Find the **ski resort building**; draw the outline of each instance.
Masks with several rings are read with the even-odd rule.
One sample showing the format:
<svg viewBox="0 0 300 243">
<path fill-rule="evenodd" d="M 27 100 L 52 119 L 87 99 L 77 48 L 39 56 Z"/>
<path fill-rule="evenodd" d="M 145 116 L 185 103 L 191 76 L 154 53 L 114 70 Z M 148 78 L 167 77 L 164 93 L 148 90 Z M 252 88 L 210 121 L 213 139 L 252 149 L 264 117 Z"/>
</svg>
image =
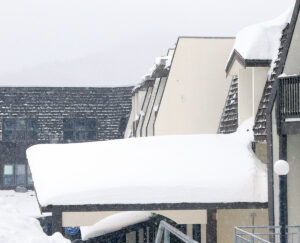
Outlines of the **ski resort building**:
<svg viewBox="0 0 300 243">
<path fill-rule="evenodd" d="M 142 136 L 185 134 L 216 133 L 218 128 L 218 121 L 221 114 L 229 85 L 224 74 L 224 68 L 229 55 L 234 43 L 234 38 L 179 37 L 174 51 L 167 53 L 173 58 L 166 68 L 168 70 L 160 76 L 160 85 L 154 85 L 158 82 L 149 80 L 136 88 L 137 92 L 135 100 L 133 102 L 135 121 L 138 125 L 132 132 L 131 136 L 137 137 Z M 148 79 L 155 79 L 151 74 Z M 126 132 L 125 134 L 128 138 L 130 133 Z M 213 104 L 213 108 L 209 104 Z"/>
<path fill-rule="evenodd" d="M 124 136 L 124 132 L 131 108 L 131 93 L 132 87 L 107 88 L 87 87 L 0 87 L 0 189 L 13 189 L 19 186 L 33 189 L 33 183 L 30 170 L 27 163 L 26 153 L 26 149 L 34 144 L 47 143 L 67 143 L 108 140 L 120 138 Z"/>
</svg>

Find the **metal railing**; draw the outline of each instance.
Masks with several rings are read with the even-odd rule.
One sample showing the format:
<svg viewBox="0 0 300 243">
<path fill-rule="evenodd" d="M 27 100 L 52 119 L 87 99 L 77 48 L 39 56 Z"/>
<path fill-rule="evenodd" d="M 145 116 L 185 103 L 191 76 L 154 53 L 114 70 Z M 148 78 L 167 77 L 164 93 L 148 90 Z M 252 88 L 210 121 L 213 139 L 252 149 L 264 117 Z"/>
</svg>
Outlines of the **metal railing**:
<svg viewBox="0 0 300 243">
<path fill-rule="evenodd" d="M 198 243 L 198 242 L 194 240 L 174 227 L 166 222 L 165 221 L 161 221 L 159 225 L 158 231 L 157 234 L 155 241 L 155 243 L 159 243 L 162 241 L 162 237 L 164 234 L 164 243 L 170 243 L 170 233 L 177 237 L 179 239 L 186 243 Z"/>
<path fill-rule="evenodd" d="M 281 116 L 283 119 L 290 118 L 299 118 L 300 116 L 300 76 L 296 76 L 294 75 L 292 76 L 280 77 L 279 80 L 279 109 Z"/>
<path fill-rule="evenodd" d="M 237 243 L 280 243 L 280 226 L 250 226 L 248 227 L 235 227 L 234 230 L 234 242 Z M 300 226 L 287 226 L 286 238 L 286 242 L 291 243 L 300 243 Z"/>
</svg>

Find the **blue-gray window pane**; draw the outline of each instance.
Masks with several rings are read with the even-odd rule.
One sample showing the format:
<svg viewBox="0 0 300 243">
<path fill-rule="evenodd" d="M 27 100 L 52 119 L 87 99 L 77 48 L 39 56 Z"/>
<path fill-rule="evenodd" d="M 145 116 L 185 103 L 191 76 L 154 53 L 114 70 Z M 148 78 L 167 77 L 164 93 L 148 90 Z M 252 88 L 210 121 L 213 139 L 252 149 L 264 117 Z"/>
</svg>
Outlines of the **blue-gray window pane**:
<svg viewBox="0 0 300 243">
<path fill-rule="evenodd" d="M 85 132 L 83 131 L 76 131 L 76 140 L 79 141 L 84 141 L 85 139 Z"/>
<path fill-rule="evenodd" d="M 28 134 L 28 139 L 33 140 L 37 140 L 37 132 L 35 131 L 29 131 Z"/>
<path fill-rule="evenodd" d="M 4 122 L 3 126 L 5 130 L 6 129 L 13 130 L 15 127 L 15 120 L 13 119 L 5 119 Z"/>
<path fill-rule="evenodd" d="M 14 138 L 14 134 L 13 130 L 3 130 L 3 139 L 7 141 L 11 141 L 14 140 L 15 136 Z"/>
<path fill-rule="evenodd" d="M 63 121 L 63 125 L 64 129 L 68 130 L 72 130 L 73 128 L 73 120 L 71 119 L 64 119 Z"/>
<path fill-rule="evenodd" d="M 88 120 L 87 121 L 87 129 L 90 130 L 96 130 L 96 120 L 94 119 L 90 119 Z"/>
<path fill-rule="evenodd" d="M 85 130 L 85 121 L 80 119 L 81 120 L 77 119 L 79 120 L 75 120 L 75 129 L 78 130 Z"/>
<path fill-rule="evenodd" d="M 28 130 L 32 131 L 36 131 L 37 129 L 37 120 L 30 119 L 29 118 L 28 123 L 27 127 L 28 125 Z"/>
<path fill-rule="evenodd" d="M 21 141 L 25 140 L 25 131 L 16 131 L 16 140 Z"/>
<path fill-rule="evenodd" d="M 27 184 L 29 185 L 33 185 L 32 175 L 30 169 L 28 165 L 27 170 Z"/>
<path fill-rule="evenodd" d="M 25 165 L 23 164 L 17 164 L 16 167 L 16 184 L 19 185 L 25 185 L 26 183 L 26 178 Z"/>
<path fill-rule="evenodd" d="M 10 185 L 14 185 L 14 166 L 12 165 L 4 165 L 4 172 L 3 170 L 4 182 L 3 180 L 4 185 L 8 186 Z"/>
<path fill-rule="evenodd" d="M 26 130 L 26 120 L 21 119 L 17 119 L 19 120 L 16 120 L 16 130 Z"/>
<path fill-rule="evenodd" d="M 88 131 L 87 134 L 87 140 L 96 140 L 96 131 Z"/>
<path fill-rule="evenodd" d="M 64 140 L 73 140 L 74 139 L 73 136 L 73 131 L 64 131 Z"/>
</svg>

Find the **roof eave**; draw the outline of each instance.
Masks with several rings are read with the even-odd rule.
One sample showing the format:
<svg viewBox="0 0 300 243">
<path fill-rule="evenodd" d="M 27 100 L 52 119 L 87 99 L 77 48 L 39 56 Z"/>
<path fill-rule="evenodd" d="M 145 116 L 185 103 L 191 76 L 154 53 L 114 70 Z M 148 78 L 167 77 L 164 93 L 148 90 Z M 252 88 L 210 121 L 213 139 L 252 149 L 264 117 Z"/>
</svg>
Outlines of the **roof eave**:
<svg viewBox="0 0 300 243">
<path fill-rule="evenodd" d="M 235 48 L 231 55 L 225 69 L 226 75 L 227 76 L 228 76 L 235 61 L 236 61 L 241 64 L 244 68 L 249 67 L 270 67 L 272 60 L 268 59 L 245 59 Z"/>
</svg>

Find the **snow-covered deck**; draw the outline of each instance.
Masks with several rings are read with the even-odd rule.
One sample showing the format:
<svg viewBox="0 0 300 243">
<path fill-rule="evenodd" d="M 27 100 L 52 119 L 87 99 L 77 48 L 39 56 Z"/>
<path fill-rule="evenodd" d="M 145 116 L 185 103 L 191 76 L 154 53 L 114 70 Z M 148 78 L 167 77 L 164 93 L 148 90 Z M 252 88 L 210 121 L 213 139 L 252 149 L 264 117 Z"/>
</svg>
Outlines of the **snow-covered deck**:
<svg viewBox="0 0 300 243">
<path fill-rule="evenodd" d="M 132 204 L 217 203 L 237 203 L 241 202 L 260 203 L 267 203 L 267 178 L 266 167 L 255 156 L 250 147 L 252 133 L 249 129 L 252 125 L 248 122 L 235 133 L 230 135 L 185 135 L 137 138 L 78 144 L 67 144 L 35 145 L 27 150 L 27 156 L 30 165 L 37 194 L 41 206 L 45 207 L 49 205 L 81 205 Z"/>
</svg>

